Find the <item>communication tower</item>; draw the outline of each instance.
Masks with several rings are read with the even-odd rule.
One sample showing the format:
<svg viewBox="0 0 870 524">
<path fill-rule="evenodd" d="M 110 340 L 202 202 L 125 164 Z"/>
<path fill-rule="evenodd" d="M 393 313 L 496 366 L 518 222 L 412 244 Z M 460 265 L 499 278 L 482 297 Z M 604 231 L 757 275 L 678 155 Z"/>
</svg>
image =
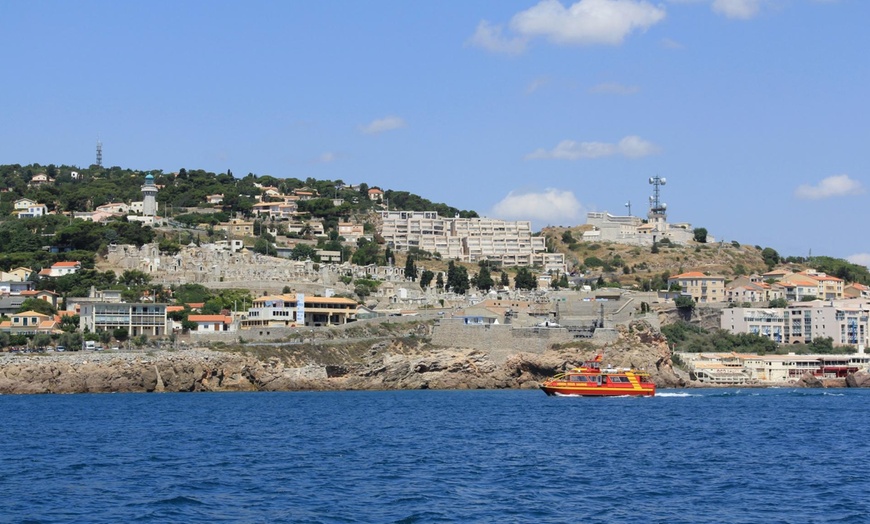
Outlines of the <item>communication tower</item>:
<svg viewBox="0 0 870 524">
<path fill-rule="evenodd" d="M 657 176 L 649 178 L 649 183 L 654 186 L 654 193 L 649 197 L 650 207 L 648 217 L 651 220 L 657 220 L 666 221 L 666 214 L 667 204 L 661 201 L 660 197 L 661 187 L 662 186 L 666 185 L 666 178 Z"/>
<path fill-rule="evenodd" d="M 101 141 L 97 140 L 96 151 L 96 165 L 100 167 L 102 167 L 102 145 Z"/>
</svg>

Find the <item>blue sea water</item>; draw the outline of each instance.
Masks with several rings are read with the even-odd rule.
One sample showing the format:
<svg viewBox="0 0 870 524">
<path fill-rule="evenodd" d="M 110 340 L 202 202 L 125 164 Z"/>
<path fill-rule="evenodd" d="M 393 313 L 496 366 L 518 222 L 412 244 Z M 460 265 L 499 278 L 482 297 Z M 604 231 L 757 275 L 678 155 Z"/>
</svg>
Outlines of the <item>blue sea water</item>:
<svg viewBox="0 0 870 524">
<path fill-rule="evenodd" d="M 620 523 L 870 523 L 870 483 L 868 479 L 870 390 L 746 389 L 742 390 L 664 390 L 653 398 L 549 398 L 539 391 L 426 391 L 0 396 L 0 522 L 44 523 L 197 522 L 305 523 L 551 522 Z"/>
</svg>

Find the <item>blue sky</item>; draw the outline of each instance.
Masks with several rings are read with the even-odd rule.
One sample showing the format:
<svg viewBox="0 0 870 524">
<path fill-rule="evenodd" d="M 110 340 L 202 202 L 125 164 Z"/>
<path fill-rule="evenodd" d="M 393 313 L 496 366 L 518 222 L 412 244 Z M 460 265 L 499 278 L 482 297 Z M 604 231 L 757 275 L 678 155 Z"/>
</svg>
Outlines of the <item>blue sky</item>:
<svg viewBox="0 0 870 524">
<path fill-rule="evenodd" d="M 97 138 L 103 142 L 104 164 L 142 170 L 196 168 L 219 172 L 341 180 L 412 192 L 487 216 L 532 220 L 535 226 L 583 224 L 587 211 L 608 211 L 645 216 L 652 175 L 668 178 L 662 194 L 671 222 L 689 222 L 719 239 L 775 248 L 781 255 L 828 255 L 870 264 L 868 187 L 870 172 L 870 31 L 870 2 L 863 0 L 633 0 L 421 2 L 371 0 L 366 2 L 87 1 L 8 1 L 0 3 L 0 55 L 5 66 L 0 109 L 0 163 L 92 164 Z"/>
</svg>

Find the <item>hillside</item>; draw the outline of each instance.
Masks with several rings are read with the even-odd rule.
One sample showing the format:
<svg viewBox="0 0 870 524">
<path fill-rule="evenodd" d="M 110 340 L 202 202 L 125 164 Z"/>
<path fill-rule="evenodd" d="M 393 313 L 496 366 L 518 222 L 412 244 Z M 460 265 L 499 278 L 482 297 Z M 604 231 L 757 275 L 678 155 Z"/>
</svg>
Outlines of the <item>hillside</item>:
<svg viewBox="0 0 870 524">
<path fill-rule="evenodd" d="M 586 225 L 569 228 L 563 227 L 548 227 L 541 232 L 549 238 L 549 243 L 556 251 L 564 253 L 570 270 L 596 277 L 601 276 L 608 281 L 617 281 L 626 287 L 638 286 L 665 273 L 672 275 L 693 271 L 723 276 L 730 280 L 738 276 L 765 272 L 770 269 L 763 255 L 764 249 L 758 246 L 742 245 L 738 243 L 716 243 L 710 244 L 693 242 L 689 245 L 658 244 L 656 253 L 648 246 L 634 246 L 609 242 L 585 242 L 581 240 L 583 231 L 588 230 Z M 808 265 L 796 260 L 786 265 L 790 270 L 801 271 Z M 576 240 L 572 243 L 569 238 Z"/>
</svg>

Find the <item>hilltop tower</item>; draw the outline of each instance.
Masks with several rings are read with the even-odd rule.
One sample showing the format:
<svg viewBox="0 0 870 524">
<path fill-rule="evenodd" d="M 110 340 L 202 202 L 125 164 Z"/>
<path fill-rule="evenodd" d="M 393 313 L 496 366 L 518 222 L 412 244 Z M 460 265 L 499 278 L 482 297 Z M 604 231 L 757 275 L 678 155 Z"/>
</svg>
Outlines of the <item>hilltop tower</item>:
<svg viewBox="0 0 870 524">
<path fill-rule="evenodd" d="M 102 145 L 100 140 L 97 141 L 96 150 L 96 165 L 100 167 L 102 167 Z"/>
<path fill-rule="evenodd" d="M 666 185 L 666 178 L 656 176 L 649 178 L 649 184 L 654 185 L 654 193 L 649 197 L 650 207 L 647 215 L 649 224 L 653 226 L 653 243 L 657 240 L 659 235 L 663 235 L 667 230 L 667 204 L 661 201 L 661 186 Z"/>
<path fill-rule="evenodd" d="M 143 194 L 143 216 L 148 216 L 152 217 L 156 216 L 158 207 L 156 199 L 158 189 L 154 182 L 154 178 L 150 173 L 145 176 L 145 183 L 140 187 Z"/>
</svg>

